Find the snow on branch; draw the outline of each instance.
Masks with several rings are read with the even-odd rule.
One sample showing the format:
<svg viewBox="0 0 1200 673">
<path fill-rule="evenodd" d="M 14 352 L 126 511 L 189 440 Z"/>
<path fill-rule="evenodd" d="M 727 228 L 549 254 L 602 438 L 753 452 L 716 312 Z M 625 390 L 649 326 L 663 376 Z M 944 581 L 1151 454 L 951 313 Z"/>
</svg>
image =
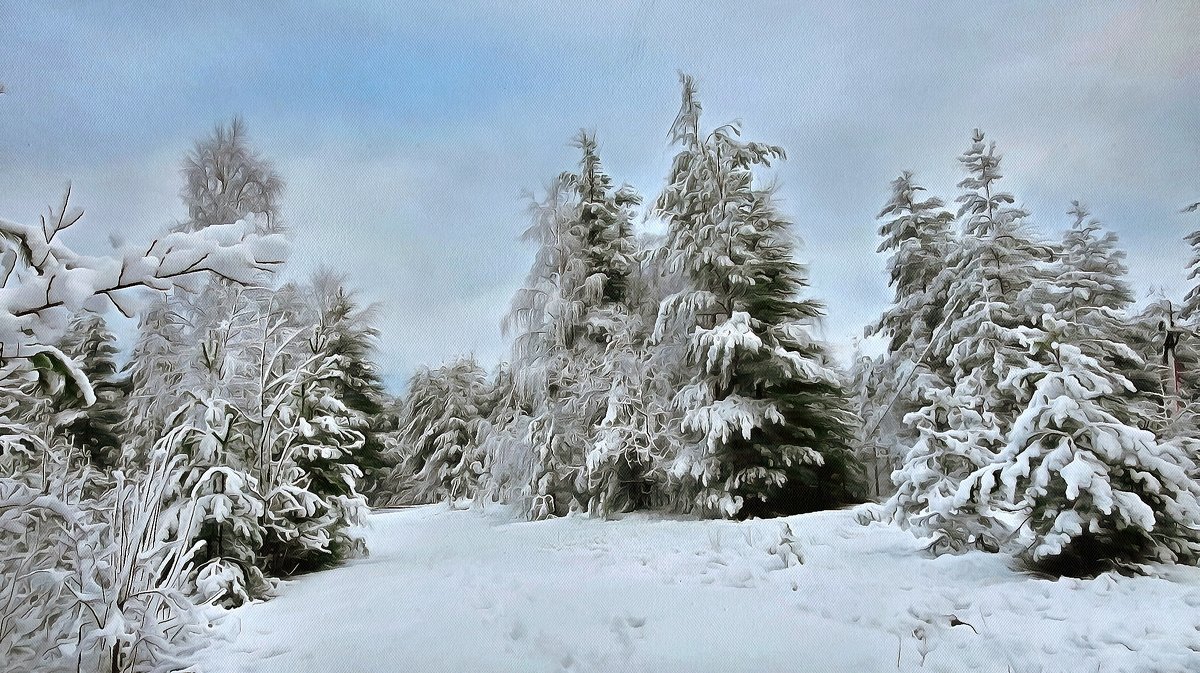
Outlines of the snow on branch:
<svg viewBox="0 0 1200 673">
<path fill-rule="evenodd" d="M 112 256 L 96 257 L 77 253 L 56 235 L 77 222 L 83 212 L 69 208 L 69 188 L 61 204 L 32 227 L 0 218 L 0 349 L 3 357 L 30 357 L 38 351 L 36 344 L 49 342 L 54 333 L 71 314 L 95 305 L 97 299 L 110 302 L 124 314 L 132 317 L 138 307 L 135 294 L 127 291 L 143 288 L 161 291 L 192 283 L 203 275 L 212 274 L 236 283 L 249 284 L 284 263 L 288 246 L 281 234 L 258 235 L 253 219 L 207 227 L 194 232 L 173 232 L 142 248 L 127 246 Z"/>
</svg>

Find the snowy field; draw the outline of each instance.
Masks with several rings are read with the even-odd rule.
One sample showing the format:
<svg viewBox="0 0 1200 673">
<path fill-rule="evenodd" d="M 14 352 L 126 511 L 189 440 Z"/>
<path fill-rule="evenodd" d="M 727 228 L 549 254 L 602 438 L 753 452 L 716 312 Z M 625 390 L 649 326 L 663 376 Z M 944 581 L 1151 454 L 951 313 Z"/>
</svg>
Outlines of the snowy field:
<svg viewBox="0 0 1200 673">
<path fill-rule="evenodd" d="M 1200 568 L 1164 567 L 1155 576 L 1131 578 L 1108 575 L 1090 581 L 1037 579 L 1010 570 L 1004 556 L 978 553 L 929 559 L 909 533 L 883 525 L 859 526 L 850 510 L 751 522 L 668 520 L 640 515 L 609 522 L 576 517 L 533 523 L 514 523 L 504 510 L 458 511 L 434 506 L 372 514 L 368 534 L 371 557 L 283 584 L 277 598 L 233 611 L 228 638 L 205 657 L 207 673 L 307 673 L 567 671 L 757 672 L 826 671 L 1168 672 L 1200 671 Z"/>
</svg>

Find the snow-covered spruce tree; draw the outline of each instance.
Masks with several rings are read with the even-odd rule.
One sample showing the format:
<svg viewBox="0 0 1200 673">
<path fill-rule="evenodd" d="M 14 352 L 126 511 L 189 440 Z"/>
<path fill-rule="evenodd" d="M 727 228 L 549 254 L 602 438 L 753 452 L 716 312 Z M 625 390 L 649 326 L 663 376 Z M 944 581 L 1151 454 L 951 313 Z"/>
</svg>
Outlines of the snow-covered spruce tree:
<svg viewBox="0 0 1200 673">
<path fill-rule="evenodd" d="M 680 504 L 709 515 L 738 516 L 781 514 L 825 508 L 853 501 L 859 494 L 860 468 L 850 447 L 856 423 L 840 373 L 833 369 L 824 347 L 811 335 L 809 323 L 821 315 L 821 304 L 798 296 L 807 284 L 803 266 L 794 261 L 790 224 L 776 209 L 770 189 L 754 185 L 754 168 L 784 156 L 782 148 L 740 140 L 738 125 L 726 125 L 706 134 L 700 130 L 700 108 L 692 78 L 681 74 L 683 92 L 681 110 L 670 130 L 673 141 L 682 146 L 655 209 L 668 222 L 667 269 L 686 278 L 686 289 L 662 300 L 655 336 L 660 339 L 672 318 L 685 314 L 691 375 L 674 399 L 686 440 L 669 469 L 679 491 Z"/>
<path fill-rule="evenodd" d="M 346 285 L 346 279 L 326 269 L 317 271 L 310 280 L 315 327 L 310 343 L 310 350 L 337 357 L 334 376 L 317 383 L 328 388 L 347 410 L 354 428 L 363 434 L 363 445 L 353 454 L 353 461 L 363 473 L 357 490 L 368 498 L 387 464 L 380 426 L 386 396 L 378 370 L 374 362 L 380 333 L 376 325 L 379 315 L 379 305 L 364 305 L 355 292 Z"/>
<path fill-rule="evenodd" d="M 614 338 L 635 330 L 628 304 L 630 277 L 636 264 L 630 211 L 641 199 L 627 187 L 616 189 L 600 164 L 594 137 L 582 131 L 574 142 L 582 153 L 579 173 L 562 173 L 549 188 L 546 199 L 532 208 L 534 222 L 523 237 L 540 244 L 524 289 L 518 292 L 504 328 L 519 331 L 514 343 L 514 365 L 519 392 L 530 405 L 529 442 L 536 454 L 534 479 L 531 485 L 531 517 L 539 518 L 597 505 L 594 496 L 605 489 L 602 475 L 589 475 L 584 461 L 594 430 L 606 414 L 606 396 L 613 383 L 603 378 L 609 344 Z"/>
<path fill-rule="evenodd" d="M 530 406 L 526 397 L 518 393 L 516 375 L 511 363 L 501 362 L 491 376 L 485 403 L 490 412 L 478 430 L 479 446 L 484 458 L 484 471 L 476 497 L 482 501 L 490 500 L 513 504 L 528 514 L 532 505 L 531 484 L 535 484 L 536 459 L 529 441 Z"/>
<path fill-rule="evenodd" d="M 1051 297 L 1051 312 L 1063 320 L 1070 331 L 1061 337 L 1134 383 L 1134 391 L 1117 390 L 1137 406 L 1146 420 L 1160 412 L 1161 379 L 1145 355 L 1131 347 L 1130 320 L 1127 310 L 1133 303 L 1134 296 L 1126 278 L 1125 252 L 1119 248 L 1117 234 L 1103 230 L 1101 225 L 1080 202 L 1074 201 L 1068 213 L 1073 219 L 1072 227 L 1064 233 L 1057 257 L 1051 267 L 1051 278 L 1044 282 Z"/>
<path fill-rule="evenodd" d="M 868 328 L 869 334 L 884 334 L 890 337 L 889 353 L 903 354 L 911 359 L 922 352 L 931 335 L 942 322 L 942 306 L 929 294 L 939 273 L 945 268 L 947 255 L 953 244 L 953 235 L 950 228 L 954 218 L 938 197 L 924 197 L 925 189 L 917 184 L 912 173 L 906 171 L 892 181 L 892 196 L 876 218 L 883 220 L 878 231 L 882 239 L 877 252 L 892 252 L 887 264 L 889 284 L 894 290 L 893 305 L 886 310 L 876 324 Z"/>
<path fill-rule="evenodd" d="M 586 446 L 586 435 L 566 422 L 560 392 L 572 385 L 566 376 L 571 359 L 569 351 L 579 330 L 582 308 L 571 295 L 578 276 L 569 272 L 572 261 L 581 259 L 579 232 L 571 230 L 572 190 L 562 175 L 548 187 L 545 199 L 530 205 L 533 222 L 521 238 L 539 245 L 525 284 L 514 297 L 511 310 L 501 326 L 506 334 L 516 332 L 513 344 L 513 364 L 516 394 L 521 404 L 529 409 L 528 444 L 533 453 L 534 474 L 529 489 L 531 519 L 566 513 L 577 499 L 574 484 L 583 464 L 582 447 Z"/>
<path fill-rule="evenodd" d="M 167 426 L 205 439 L 189 443 L 187 477 L 176 495 L 182 508 L 197 500 L 204 506 L 191 508 L 197 540 L 201 545 L 194 573 L 194 588 L 203 598 L 233 605 L 266 595 L 271 586 L 266 576 L 284 576 L 328 566 L 364 550 L 355 528 L 365 513 L 365 504 L 355 489 L 361 474 L 353 458 L 364 442 L 354 413 L 339 401 L 332 384 L 342 379 L 342 357 L 326 352 L 323 340 L 316 338 L 316 312 L 300 299 L 313 293 L 290 283 L 273 292 L 258 291 L 228 295 L 234 302 L 222 310 L 242 322 L 236 339 L 229 333 L 227 320 L 208 330 L 199 347 L 197 365 L 185 378 L 186 396 L 196 402 L 173 417 Z"/>
<path fill-rule="evenodd" d="M 312 295 L 311 289 L 288 284 L 270 294 L 258 293 L 249 300 L 254 322 L 232 378 L 224 386 L 222 395 L 208 398 L 228 405 L 233 414 L 226 466 L 246 474 L 263 504 L 263 544 L 255 552 L 255 562 L 270 574 L 284 576 L 328 566 L 365 550 L 355 529 L 365 514 L 365 503 L 356 490 L 361 473 L 353 458 L 363 444 L 363 433 L 356 428 L 356 417 L 337 397 L 330 383 L 341 378 L 342 357 L 326 352 L 316 335 L 316 316 L 301 298 Z"/>
<path fill-rule="evenodd" d="M 989 465 L 1003 445 L 1003 439 L 1025 400 L 1022 391 L 1001 386 L 1011 370 L 1030 366 L 1026 331 L 1040 321 L 1039 308 L 1052 297 L 1045 282 L 1052 274 L 1053 247 L 1035 241 L 1021 223 L 1027 213 L 1011 206 L 1015 197 L 998 189 L 1000 157 L 977 129 L 967 152 L 959 159 L 969 175 L 959 184 L 965 191 L 958 199 L 962 230 L 942 272 L 932 281 L 931 295 L 946 307 L 942 323 L 930 333 L 929 362 L 945 363 L 945 373 L 917 374 L 912 385 L 916 398 L 926 405 L 905 418 L 921 435 L 892 477 L 897 491 L 882 507 L 882 515 L 932 537 L 934 550 L 961 550 L 971 546 L 994 549 L 999 545 L 994 528 L 981 512 L 970 510 L 957 511 L 943 499 L 974 471 Z"/>
<path fill-rule="evenodd" d="M 243 441 L 234 422 L 234 411 L 222 399 L 204 398 L 197 406 L 202 415 L 198 422 L 171 423 L 163 438 L 185 461 L 175 487 L 167 496 L 169 518 L 177 535 L 190 534 L 190 543 L 196 550 L 188 565 L 188 593 L 201 602 L 233 607 L 269 595 L 273 585 L 258 566 L 257 555 L 264 542 L 264 504 L 258 480 L 228 455 Z"/>
<path fill-rule="evenodd" d="M 591 447 L 586 457 L 585 473 L 589 512 L 603 517 L 612 513 L 650 508 L 659 504 L 659 491 L 666 480 L 662 469 L 671 447 L 669 435 L 672 415 L 663 403 L 663 396 L 651 363 L 639 344 L 634 345 L 632 334 L 613 335 L 597 376 L 609 384 L 603 417 L 594 428 Z"/>
<path fill-rule="evenodd" d="M 285 303 L 280 309 L 267 308 L 262 319 L 264 330 L 260 346 L 267 355 L 258 371 L 259 408 L 243 415 L 254 441 L 250 448 L 254 472 L 261 481 L 266 508 L 264 545 L 259 553 L 261 565 L 273 574 L 284 576 L 331 566 L 345 559 L 365 553 L 365 546 L 355 527 L 363 523 L 367 505 L 356 489 L 362 474 L 356 459 L 365 442 L 362 419 L 341 401 L 335 386 L 345 375 L 345 358 L 327 351 L 328 344 L 318 336 L 319 326 L 311 323 L 315 316 L 302 313 L 288 317 L 287 297 L 294 307 L 302 307 L 298 296 L 311 294 L 311 288 L 284 287 L 275 295 Z"/>
<path fill-rule="evenodd" d="M 919 370 L 926 375 L 944 375 L 945 363 L 930 360 L 929 344 L 934 333 L 942 324 L 945 305 L 932 292 L 938 275 L 944 268 L 953 243 L 950 227 L 954 217 L 937 197 L 926 197 L 911 172 L 905 171 L 893 181 L 891 197 L 877 217 L 883 221 L 879 228 L 881 239 L 878 252 L 892 252 L 887 264 L 890 285 L 894 291 L 893 303 L 876 322 L 865 330 L 866 336 L 881 335 L 889 338 L 888 350 L 871 369 L 874 376 L 859 397 L 859 413 L 863 420 L 859 441 L 872 458 L 894 465 L 917 439 L 917 429 L 902 422 L 906 415 L 920 409 L 925 401 L 914 395 L 914 380 Z"/>
<path fill-rule="evenodd" d="M 143 327 L 166 328 L 162 336 L 144 332 L 140 341 L 147 344 L 160 337 L 178 338 L 173 365 L 177 375 L 131 364 L 134 398 L 159 397 L 154 409 L 145 404 L 146 433 L 158 433 L 142 439 L 153 443 L 172 437 L 170 445 L 184 458 L 176 486 L 167 495 L 173 531 L 189 531 L 197 551 L 188 567 L 188 591 L 196 600 L 231 607 L 269 595 L 272 585 L 258 565 L 258 552 L 264 542 L 265 507 L 261 484 L 252 470 L 248 447 L 252 439 L 241 412 L 249 408 L 255 382 L 250 348 L 257 308 L 251 298 L 261 295 L 262 289 L 217 282 L 204 285 L 204 292 L 174 294 L 164 308 L 168 315 L 143 317 Z"/>
<path fill-rule="evenodd" d="M 917 430 L 918 438 L 906 454 L 902 465 L 891 475 L 897 490 L 882 507 L 882 512 L 902 527 L 929 538 L 927 549 L 936 553 L 962 551 L 969 546 L 997 552 L 1008 532 L 987 507 L 955 497 L 961 484 L 983 466 L 992 465 L 996 459 L 996 446 L 1003 445 L 1004 435 L 995 415 L 982 405 L 964 404 L 951 387 L 926 386 L 924 390 L 926 405 L 906 416 L 904 422 Z"/>
<path fill-rule="evenodd" d="M 578 225 L 585 264 L 578 272 L 583 282 L 573 290 L 581 306 L 582 333 L 572 347 L 573 386 L 564 392 L 568 413 L 574 416 L 576 425 L 588 431 L 590 449 L 576 485 L 590 512 L 601 515 L 643 507 L 647 494 L 654 429 L 646 415 L 650 413 L 642 361 L 647 332 L 633 306 L 639 282 L 637 251 L 632 231 L 633 208 L 641 203 L 641 197 L 626 185 L 616 189 L 601 165 L 594 136 L 581 131 L 574 143 L 582 152 L 579 173 L 566 175 L 576 192 Z"/>
<path fill-rule="evenodd" d="M 479 428 L 486 414 L 485 404 L 488 391 L 487 375 L 472 357 L 463 357 L 433 370 L 422 368 L 410 380 L 401 416 L 401 426 L 398 438 L 403 461 L 393 475 L 393 489 L 399 496 L 397 503 L 451 501 L 474 496 L 486 457 L 480 446 Z"/>
<path fill-rule="evenodd" d="M 1060 292 L 1056 308 L 1070 321 L 1084 326 L 1097 321 L 1100 331 L 1110 331 L 1114 324 L 1108 311 L 1101 312 L 1096 309 L 1124 310 L 1134 302 L 1134 295 L 1125 277 L 1128 271 L 1125 261 L 1126 253 L 1118 247 L 1118 238 L 1115 233 L 1103 230 L 1101 223 L 1093 217 L 1086 206 L 1074 200 L 1068 213 L 1073 219 L 1072 227 L 1064 233 L 1056 273 L 1056 284 Z"/>
<path fill-rule="evenodd" d="M 74 319 L 59 344 L 60 350 L 75 361 L 92 386 L 95 401 L 88 406 L 77 396 L 60 396 L 54 403 L 50 431 L 61 437 L 85 456 L 92 467 L 102 476 L 121 464 L 121 440 L 117 431 L 122 419 L 123 392 L 121 383 L 117 379 L 117 369 L 114 358 L 117 351 L 115 338 L 102 316 L 94 313 L 84 313 Z"/>
<path fill-rule="evenodd" d="M 1026 330 L 1025 343 L 1035 354 L 1028 367 L 1012 369 L 1004 385 L 1024 390 L 1020 397 L 1028 401 L 1009 432 L 1006 446 L 995 463 L 979 471 L 960 486 L 958 500 L 973 498 L 984 507 L 997 495 L 1002 507 L 1011 506 L 1023 515 L 1021 556 L 1038 567 L 1056 574 L 1091 574 L 1111 567 L 1148 562 L 1194 562 L 1200 555 L 1200 485 L 1194 480 L 1194 460 L 1180 444 L 1160 441 L 1151 432 L 1135 427 L 1136 414 L 1121 391 L 1133 389 L 1129 381 L 1063 338 L 1076 328 L 1067 321 L 1046 317 L 1043 330 Z"/>
</svg>

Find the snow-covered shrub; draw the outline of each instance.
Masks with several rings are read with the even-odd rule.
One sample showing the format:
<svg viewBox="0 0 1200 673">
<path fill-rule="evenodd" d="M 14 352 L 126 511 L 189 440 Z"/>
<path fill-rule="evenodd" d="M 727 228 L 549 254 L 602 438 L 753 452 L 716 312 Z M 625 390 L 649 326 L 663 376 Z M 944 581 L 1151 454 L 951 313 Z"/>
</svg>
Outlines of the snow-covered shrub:
<svg viewBox="0 0 1200 673">
<path fill-rule="evenodd" d="M 82 313 L 110 304 L 131 315 L 145 293 L 196 283 L 199 276 L 218 274 L 234 282 L 245 282 L 281 263 L 286 246 L 281 237 L 256 233 L 253 222 L 244 221 L 165 235 L 148 246 L 124 246 L 112 257 L 83 256 L 69 247 L 58 234 L 78 222 L 83 213 L 69 208 L 69 194 L 35 226 L 0 219 L 0 432 L 0 566 L 0 645 L 12 670 L 91 670 L 136 671 L 178 670 L 189 665 L 209 621 L 183 594 L 192 549 L 190 531 L 170 528 L 164 515 L 168 491 L 178 478 L 178 458 L 166 450 L 144 451 L 140 460 L 97 480 L 93 467 L 107 467 L 123 453 L 97 424 L 83 437 L 81 422 L 113 420 L 87 411 L 97 404 L 114 402 L 103 388 L 112 381 L 91 383 L 87 368 L 103 367 L 107 346 L 95 319 L 77 341 L 81 364 L 55 346 L 68 324 Z"/>
<path fill-rule="evenodd" d="M 119 470 L 113 473 L 114 486 L 97 498 L 84 498 L 86 475 L 63 464 L 55 465 L 40 489 L 13 479 L 0 479 L 0 645 L 12 670 L 63 671 L 96 670 L 131 672 L 172 671 L 190 665 L 212 631 L 211 622 L 215 618 L 204 605 L 194 605 L 185 594 L 191 537 L 186 531 L 171 531 L 162 517 L 166 496 L 178 469 L 178 457 L 161 448 L 152 455 L 145 469 L 129 477 Z"/>
</svg>

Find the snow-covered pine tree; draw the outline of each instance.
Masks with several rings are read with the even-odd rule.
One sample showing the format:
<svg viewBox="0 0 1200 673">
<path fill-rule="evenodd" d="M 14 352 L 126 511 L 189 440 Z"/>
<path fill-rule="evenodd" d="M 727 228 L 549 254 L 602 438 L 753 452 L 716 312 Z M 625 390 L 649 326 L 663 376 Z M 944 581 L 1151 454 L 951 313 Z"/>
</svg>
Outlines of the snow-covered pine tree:
<svg viewBox="0 0 1200 673">
<path fill-rule="evenodd" d="M 530 486 L 535 482 L 534 475 L 537 469 L 533 450 L 529 442 L 530 409 L 528 398 L 518 394 L 517 379 L 513 365 L 507 362 L 500 362 L 491 375 L 483 406 L 489 411 L 478 432 L 480 449 L 484 456 L 484 471 L 476 498 L 515 504 L 521 511 L 530 512 L 533 500 Z"/>
<path fill-rule="evenodd" d="M 603 355 L 597 378 L 609 384 L 603 416 L 594 427 L 592 443 L 586 458 L 585 478 L 589 512 L 601 516 L 654 506 L 665 479 L 663 467 L 670 450 L 670 411 L 664 404 L 659 378 L 651 370 L 652 364 L 632 330 L 624 334 L 613 334 Z"/>
<path fill-rule="evenodd" d="M 918 438 L 906 454 L 903 464 L 891 475 L 897 490 L 882 507 L 882 512 L 900 526 L 929 539 L 927 549 L 936 553 L 959 552 L 972 547 L 997 552 L 1008 531 L 993 516 L 988 506 L 955 497 L 960 485 L 983 466 L 992 465 L 996 458 L 995 447 L 1003 444 L 1004 434 L 995 416 L 982 405 L 965 404 L 952 387 L 924 386 L 925 406 L 905 417 L 904 422 L 917 430 Z"/>
<path fill-rule="evenodd" d="M 589 452 L 576 486 L 589 511 L 602 515 L 643 506 L 648 491 L 649 453 L 654 442 L 644 415 L 648 413 L 642 352 L 648 335 L 632 304 L 638 291 L 637 250 L 632 231 L 633 209 L 642 202 L 640 196 L 627 186 L 616 188 L 601 164 L 594 135 L 581 131 L 574 141 L 582 154 L 578 173 L 566 175 L 576 191 L 579 227 L 586 265 L 580 272 L 588 275 L 576 292 L 583 306 L 582 323 L 586 338 L 578 341 L 573 348 L 574 384 L 564 395 L 575 424 L 589 433 Z"/>
<path fill-rule="evenodd" d="M 1117 393 L 1127 396 L 1131 404 L 1138 404 L 1142 417 L 1151 418 L 1161 409 L 1155 398 L 1163 392 L 1160 378 L 1142 353 L 1130 347 L 1130 317 L 1127 312 L 1135 298 L 1126 278 L 1125 252 L 1119 248 L 1117 235 L 1104 229 L 1083 204 L 1074 200 L 1068 214 L 1073 218 L 1072 226 L 1064 233 L 1058 255 L 1051 268 L 1051 278 L 1040 283 L 1047 286 L 1052 313 L 1064 321 L 1069 332 L 1062 337 L 1134 384 L 1135 391 L 1120 389 Z"/>
<path fill-rule="evenodd" d="M 368 494 L 386 466 L 384 446 L 380 437 L 380 417 L 383 413 L 385 394 L 378 370 L 373 361 L 380 332 L 376 326 L 379 307 L 375 305 L 363 305 L 356 293 L 346 286 L 345 278 L 323 269 L 317 271 L 310 280 L 315 326 L 310 342 L 310 350 L 338 358 L 333 368 L 334 376 L 316 383 L 326 387 L 346 408 L 353 427 L 363 435 L 363 445 L 355 451 L 351 461 L 364 472 L 357 491 Z"/>
<path fill-rule="evenodd" d="M 263 518 L 266 512 L 259 482 L 243 465 L 239 455 L 245 442 L 235 418 L 236 411 L 226 401 L 212 397 L 202 397 L 195 405 L 200 417 L 190 422 L 186 407 L 169 419 L 163 441 L 186 460 L 177 484 L 167 495 L 166 508 L 175 534 L 190 533 L 196 551 L 189 563 L 188 592 L 198 601 L 232 607 L 270 595 L 273 585 L 259 567 L 259 552 L 264 542 Z"/>
<path fill-rule="evenodd" d="M 1001 387 L 1011 369 L 1030 367 L 1026 329 L 1050 296 L 1045 282 L 1052 277 L 1053 247 L 1034 240 L 1021 224 L 1026 212 L 1011 206 L 1016 198 L 998 188 L 1000 157 L 977 129 L 970 148 L 959 159 L 969 175 L 959 185 L 965 191 L 958 199 L 962 231 L 943 271 L 931 283 L 931 296 L 946 307 L 941 326 L 930 334 L 929 362 L 945 363 L 945 374 L 917 374 L 913 386 L 915 397 L 926 405 L 906 418 L 922 433 L 892 477 L 897 490 L 882 509 L 884 515 L 932 537 L 935 550 L 960 550 L 970 546 L 996 548 L 996 535 L 989 522 L 974 510 L 957 511 L 943 499 L 976 470 L 988 466 L 1002 447 L 1007 432 L 1025 400 L 1020 398 L 1021 390 Z"/>
<path fill-rule="evenodd" d="M 612 382 L 603 379 L 609 342 L 633 329 L 628 301 L 630 278 L 636 264 L 631 222 L 633 209 L 641 200 L 629 187 L 616 188 L 600 164 L 595 137 L 583 131 L 574 140 L 582 154 L 579 173 L 562 173 L 549 189 L 545 201 L 533 207 L 534 222 L 524 237 L 541 245 L 527 279 L 527 287 L 517 294 L 505 328 L 520 330 L 514 344 L 515 365 L 520 381 L 518 389 L 531 406 L 529 441 L 536 454 L 531 513 L 534 518 L 564 514 L 574 507 L 584 508 L 592 498 L 589 485 L 584 456 L 592 443 L 591 435 L 604 416 Z"/>
<path fill-rule="evenodd" d="M 116 353 L 116 338 L 101 315 L 89 312 L 77 316 L 71 323 L 59 344 L 60 350 L 75 361 L 91 383 L 95 402 L 86 406 L 78 396 L 62 396 L 55 401 L 50 430 L 86 456 L 89 463 L 100 475 L 105 475 L 122 462 L 122 441 L 117 431 L 122 419 L 123 385 L 117 380 Z"/>
<path fill-rule="evenodd" d="M 1128 271 L 1125 261 L 1126 253 L 1118 247 L 1118 237 L 1114 232 L 1104 230 L 1100 222 L 1092 217 L 1086 206 L 1074 200 L 1068 213 L 1073 219 L 1072 227 L 1064 233 L 1056 273 L 1061 298 L 1056 308 L 1069 321 L 1086 325 L 1099 320 L 1098 330 L 1110 331 L 1114 324 L 1106 319 L 1112 311 L 1120 311 L 1130 306 L 1134 300 L 1134 295 L 1125 277 Z"/>
<path fill-rule="evenodd" d="M 822 314 L 819 302 L 798 297 L 807 284 L 804 267 L 794 260 L 790 224 L 775 207 L 771 190 L 754 184 L 754 168 L 784 157 L 782 148 L 739 140 L 740 128 L 733 123 L 704 134 L 700 125 L 701 110 L 692 78 L 682 74 L 682 106 L 670 132 L 673 141 L 681 146 L 655 210 L 668 222 L 667 270 L 684 275 L 687 289 L 663 300 L 654 336 L 661 338 L 670 320 L 684 313 L 690 330 L 688 356 L 693 371 L 674 399 L 687 441 L 669 468 L 687 505 L 709 515 L 738 516 L 781 514 L 831 507 L 854 500 L 860 489 L 859 467 L 850 446 L 856 423 L 840 373 L 832 367 L 824 346 L 811 335 L 811 322 Z"/>
<path fill-rule="evenodd" d="M 589 335 L 604 335 L 622 327 L 605 322 L 606 311 L 623 306 L 628 299 L 630 279 L 636 262 L 636 249 L 632 232 L 632 209 L 641 203 L 641 197 L 627 185 L 616 188 L 611 177 L 604 170 L 599 157 L 596 136 L 580 130 L 573 143 L 582 153 L 578 174 L 567 174 L 566 181 L 572 185 L 578 199 L 578 217 L 586 276 L 581 289 L 581 298 L 593 314 L 583 316 Z"/>
<path fill-rule="evenodd" d="M 461 357 L 434 370 L 422 368 L 410 380 L 401 416 L 399 441 L 403 462 L 392 475 L 392 491 L 399 495 L 397 501 L 402 503 L 446 501 L 450 502 L 474 496 L 486 459 L 480 445 L 479 428 L 484 419 L 488 384 L 486 373 L 472 357 Z"/>
<path fill-rule="evenodd" d="M 947 255 L 953 244 L 953 235 L 950 228 L 954 218 L 938 197 L 924 197 L 925 189 L 917 184 L 912 173 L 906 171 L 892 181 L 892 196 L 876 218 L 883 220 L 878 231 L 882 240 L 876 252 L 892 252 L 887 264 L 889 284 L 894 290 L 894 302 L 875 324 L 868 328 L 869 334 L 885 334 L 890 337 L 889 352 L 919 355 L 942 320 L 943 307 L 929 295 L 937 276 L 945 266 Z"/>
<path fill-rule="evenodd" d="M 237 407 L 238 452 L 245 470 L 255 478 L 264 504 L 264 538 L 256 562 L 270 574 L 284 576 L 332 565 L 365 549 L 355 528 L 365 516 L 365 503 L 356 490 L 361 471 L 354 460 L 365 439 L 355 416 L 339 399 L 330 384 L 341 377 L 342 357 L 323 351 L 317 332 L 315 311 L 303 299 L 313 295 L 312 289 L 288 283 L 270 295 L 257 294 L 255 338 L 242 357 L 248 377 L 231 389 L 246 388 L 252 393 L 248 403 Z"/>
<path fill-rule="evenodd" d="M 1024 535 L 1022 556 L 1039 567 L 1057 574 L 1091 574 L 1110 567 L 1149 562 L 1194 562 L 1200 555 L 1200 485 L 1193 477 L 1197 466 L 1182 444 L 1159 441 L 1153 433 L 1136 427 L 1136 414 L 1121 391 L 1133 389 L 1129 381 L 1063 338 L 1075 330 L 1068 321 L 1045 317 L 1043 330 L 1025 330 L 1025 343 L 1036 355 L 1027 367 L 1012 369 L 1003 385 L 1023 389 L 1017 397 L 1028 401 L 1009 432 L 1007 444 L 995 463 L 979 471 L 959 487 L 958 501 L 976 500 L 976 507 L 990 505 L 990 498 L 998 496 L 1002 507 L 1012 506 L 1024 516 L 1020 531 Z"/>
<path fill-rule="evenodd" d="M 882 240 L 876 252 L 892 252 L 887 264 L 890 285 L 894 291 L 893 303 L 876 322 L 865 330 L 866 336 L 881 335 L 889 338 L 887 351 L 871 369 L 875 374 L 859 398 L 859 413 L 863 420 L 859 442 L 871 451 L 873 459 L 895 465 L 918 438 L 917 428 L 904 424 L 905 416 L 921 408 L 926 401 L 914 396 L 916 371 L 937 375 L 945 374 L 945 363 L 931 360 L 928 346 L 933 335 L 941 326 L 946 307 L 932 292 L 938 275 L 944 268 L 953 243 L 950 226 L 954 218 L 938 197 L 926 197 L 911 172 L 906 171 L 892 181 L 892 195 L 877 217 L 883 221 L 878 230 Z"/>
<path fill-rule="evenodd" d="M 529 408 L 528 444 L 533 453 L 534 474 L 529 489 L 531 519 L 566 513 L 577 500 L 574 484 L 582 467 L 586 435 L 567 423 L 561 393 L 573 385 L 569 375 L 570 350 L 580 332 L 583 309 L 573 292 L 584 279 L 579 277 L 582 243 L 574 213 L 573 191 L 565 173 L 551 183 L 543 200 L 531 204 L 532 224 L 521 237 L 538 246 L 525 286 L 514 297 L 511 310 L 501 326 L 505 333 L 516 332 L 513 344 L 515 391 L 521 405 Z"/>
</svg>

